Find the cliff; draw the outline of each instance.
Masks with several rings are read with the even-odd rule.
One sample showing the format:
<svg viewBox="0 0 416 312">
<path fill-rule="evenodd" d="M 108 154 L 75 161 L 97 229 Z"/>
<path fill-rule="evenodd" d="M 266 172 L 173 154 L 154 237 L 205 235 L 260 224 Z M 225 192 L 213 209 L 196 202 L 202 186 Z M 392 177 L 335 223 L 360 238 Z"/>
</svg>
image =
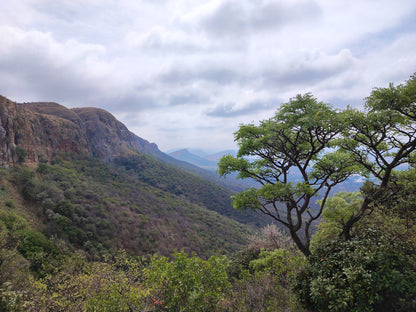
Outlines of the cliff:
<svg viewBox="0 0 416 312">
<path fill-rule="evenodd" d="M 119 121 L 107 111 L 96 108 L 81 108 L 69 109 L 57 103 L 42 102 L 18 104 L 0 95 L 0 167 L 7 167 L 11 166 L 19 161 L 19 149 L 27 152 L 26 161 L 36 163 L 43 159 L 50 160 L 54 152 L 67 152 L 84 153 L 98 157 L 106 162 L 115 157 L 126 155 L 136 152 L 143 152 L 149 154 L 161 154 L 156 145 L 152 144 L 129 131 L 126 126 Z"/>
</svg>

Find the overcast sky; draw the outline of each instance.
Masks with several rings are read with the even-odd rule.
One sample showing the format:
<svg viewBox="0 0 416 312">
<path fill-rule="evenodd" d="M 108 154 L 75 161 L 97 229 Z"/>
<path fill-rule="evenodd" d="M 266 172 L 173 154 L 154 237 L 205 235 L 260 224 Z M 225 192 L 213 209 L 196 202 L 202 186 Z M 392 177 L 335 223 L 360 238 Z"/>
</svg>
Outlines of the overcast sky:
<svg viewBox="0 0 416 312">
<path fill-rule="evenodd" d="M 360 106 L 373 88 L 402 83 L 416 71 L 416 0 L 224 0 L 218 1 L 148 0 L 0 0 L 0 93 L 15 102 L 54 101 L 71 108 L 90 106 L 106 109 L 140 137 L 156 143 L 163 152 L 176 148 L 197 148 L 213 151 L 234 148 L 233 135 L 239 124 L 266 119 L 272 116 L 279 105 L 299 93 L 310 92 L 319 99 L 336 107 Z"/>
</svg>

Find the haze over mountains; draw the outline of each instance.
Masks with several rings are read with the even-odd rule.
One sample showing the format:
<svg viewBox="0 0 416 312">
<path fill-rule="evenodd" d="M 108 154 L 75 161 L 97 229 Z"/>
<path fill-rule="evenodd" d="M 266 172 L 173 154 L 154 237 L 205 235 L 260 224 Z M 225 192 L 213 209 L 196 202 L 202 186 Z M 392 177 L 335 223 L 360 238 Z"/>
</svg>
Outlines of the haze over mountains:
<svg viewBox="0 0 416 312">
<path fill-rule="evenodd" d="M 175 150 L 168 153 L 168 154 L 176 159 L 187 162 L 204 169 L 212 171 L 217 171 L 218 167 L 218 162 L 221 157 L 227 154 L 231 154 L 236 155 L 237 152 L 233 150 L 226 150 L 218 152 L 214 154 L 204 154 L 202 151 L 198 153 L 198 151 L 194 151 L 187 149 L 178 149 L 180 150 Z"/>
<path fill-rule="evenodd" d="M 168 154 L 178 160 L 184 161 L 204 169 L 216 172 L 218 168 L 218 162 L 221 157 L 227 154 L 237 155 L 237 151 L 231 150 L 218 151 L 217 153 L 204 155 L 203 153 L 197 151 L 193 152 L 189 149 L 181 149 L 172 151 Z M 347 191 L 349 192 L 358 191 L 362 183 L 362 178 L 358 176 L 355 176 L 350 178 L 346 181 L 336 186 L 333 192 Z M 257 186 L 256 182 L 250 179 L 242 180 L 236 178 L 236 174 L 232 174 L 227 177 L 229 185 L 233 186 L 237 189 Z M 301 180 L 301 176 L 295 172 L 290 175 L 290 180 L 294 182 Z"/>
</svg>

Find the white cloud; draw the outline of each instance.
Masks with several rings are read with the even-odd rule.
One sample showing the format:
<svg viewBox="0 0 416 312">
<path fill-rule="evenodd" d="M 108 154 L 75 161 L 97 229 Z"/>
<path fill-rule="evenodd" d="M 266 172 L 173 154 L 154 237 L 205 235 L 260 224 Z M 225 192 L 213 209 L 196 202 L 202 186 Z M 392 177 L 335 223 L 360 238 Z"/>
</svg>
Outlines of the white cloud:
<svg viewBox="0 0 416 312">
<path fill-rule="evenodd" d="M 239 124 L 267 118 L 273 114 L 279 103 L 286 102 L 298 93 L 311 92 L 321 100 L 332 103 L 337 106 L 360 105 L 373 87 L 402 82 L 416 71 L 416 23 L 414 19 L 416 4 L 413 0 L 379 1 L 368 0 L 358 1 L 296 0 L 284 1 L 262 0 L 165 1 L 99 0 L 5 0 L 0 2 L 0 93 L 17 101 L 52 100 L 67 106 L 96 106 L 109 110 L 141 137 L 157 143 L 164 150 L 181 147 L 206 148 L 233 148 L 232 137 Z"/>
</svg>

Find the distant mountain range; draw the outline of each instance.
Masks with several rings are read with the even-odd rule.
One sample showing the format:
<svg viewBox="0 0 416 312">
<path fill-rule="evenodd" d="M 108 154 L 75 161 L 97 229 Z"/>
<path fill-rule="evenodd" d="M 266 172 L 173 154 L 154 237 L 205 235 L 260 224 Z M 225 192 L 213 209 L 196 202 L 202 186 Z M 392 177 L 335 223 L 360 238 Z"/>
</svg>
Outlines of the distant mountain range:
<svg viewBox="0 0 416 312">
<path fill-rule="evenodd" d="M 169 152 L 169 155 L 178 160 L 184 161 L 204 169 L 214 172 L 218 171 L 218 162 L 221 157 L 228 154 L 236 156 L 238 151 L 232 150 L 227 150 L 216 152 L 218 153 L 204 155 L 200 153 L 200 155 L 193 153 L 188 149 L 180 149 Z M 353 192 L 359 190 L 363 182 L 363 178 L 357 175 L 349 178 L 344 182 L 336 186 L 332 192 L 333 193 L 342 191 Z M 236 174 L 232 174 L 228 176 L 227 180 L 229 184 L 234 186 L 237 191 L 248 187 L 257 187 L 258 185 L 256 182 L 250 179 L 242 180 L 236 180 Z M 301 176 L 294 171 L 289 178 L 291 182 L 301 181 Z"/>
<path fill-rule="evenodd" d="M 249 179 L 242 180 L 237 178 L 237 174 L 235 173 L 230 174 L 225 177 L 220 178 L 217 172 L 218 168 L 218 160 L 225 155 L 230 154 L 236 156 L 238 151 L 232 150 L 226 150 L 217 152 L 213 154 L 205 154 L 199 153 L 199 155 L 193 153 L 188 149 L 180 149 L 169 152 L 170 156 L 178 160 L 186 162 L 198 167 L 209 171 L 215 174 L 215 177 L 220 179 L 220 183 L 224 183 L 227 187 L 235 191 L 241 191 L 247 188 L 252 187 L 257 187 L 260 185 L 253 180 Z"/>
<path fill-rule="evenodd" d="M 168 154 L 176 159 L 190 163 L 201 168 L 206 169 L 212 171 L 216 171 L 217 169 L 217 161 L 208 159 L 206 157 L 202 157 L 192 153 L 187 149 L 183 149 L 172 152 Z"/>
<path fill-rule="evenodd" d="M 218 162 L 223 155 L 229 154 L 236 155 L 237 151 L 229 150 L 221 151 L 214 154 L 203 155 L 195 153 L 193 153 L 188 149 L 178 149 L 180 150 L 175 150 L 168 153 L 171 156 L 178 160 L 184 161 L 204 169 L 216 172 L 218 169 Z"/>
</svg>

